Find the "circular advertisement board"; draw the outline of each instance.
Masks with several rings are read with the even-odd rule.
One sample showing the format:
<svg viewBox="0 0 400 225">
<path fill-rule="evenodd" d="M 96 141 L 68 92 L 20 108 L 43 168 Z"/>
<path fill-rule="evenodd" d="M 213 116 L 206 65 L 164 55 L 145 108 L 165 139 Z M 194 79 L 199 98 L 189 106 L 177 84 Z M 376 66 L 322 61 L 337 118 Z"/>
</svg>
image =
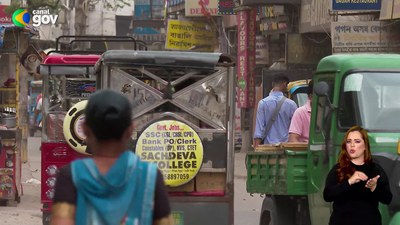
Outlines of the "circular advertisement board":
<svg viewBox="0 0 400 225">
<path fill-rule="evenodd" d="M 85 141 L 86 137 L 83 132 L 82 125 L 84 122 L 85 118 L 84 114 L 84 110 L 87 104 L 87 100 L 85 100 L 77 103 L 72 107 L 68 111 L 63 122 L 63 130 L 64 136 L 69 146 L 79 153 L 88 155 L 87 148 Z"/>
<path fill-rule="evenodd" d="M 142 160 L 157 163 L 158 167 L 162 173 L 167 186 L 175 187 L 185 184 L 194 178 L 202 165 L 203 157 L 203 146 L 200 138 L 196 132 L 188 125 L 182 122 L 174 120 L 162 120 L 151 124 L 145 129 L 139 137 L 136 146 L 136 153 Z"/>
</svg>

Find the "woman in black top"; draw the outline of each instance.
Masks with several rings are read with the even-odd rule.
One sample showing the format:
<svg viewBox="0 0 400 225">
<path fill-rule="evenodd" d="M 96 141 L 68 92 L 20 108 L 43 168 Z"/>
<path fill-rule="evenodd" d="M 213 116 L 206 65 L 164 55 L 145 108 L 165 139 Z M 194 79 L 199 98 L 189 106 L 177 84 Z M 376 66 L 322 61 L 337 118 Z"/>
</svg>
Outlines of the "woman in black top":
<svg viewBox="0 0 400 225">
<path fill-rule="evenodd" d="M 333 211 L 330 220 L 329 225 L 348 225 L 352 224 L 375 225 L 382 225 L 381 216 L 378 208 L 379 202 L 389 204 L 392 198 L 388 178 L 381 166 L 373 162 L 367 132 L 362 128 L 358 126 L 354 126 L 348 130 L 344 137 L 342 144 L 342 148 L 338 159 L 338 163 L 332 168 L 327 177 L 324 192 L 324 199 L 328 202 L 333 202 Z"/>
</svg>

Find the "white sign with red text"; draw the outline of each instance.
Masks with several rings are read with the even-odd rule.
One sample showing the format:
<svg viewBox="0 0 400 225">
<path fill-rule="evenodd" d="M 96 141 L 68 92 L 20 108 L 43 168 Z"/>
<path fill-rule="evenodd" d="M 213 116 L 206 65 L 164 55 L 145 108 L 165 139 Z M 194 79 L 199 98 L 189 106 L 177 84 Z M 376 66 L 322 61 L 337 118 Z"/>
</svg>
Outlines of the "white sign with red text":
<svg viewBox="0 0 400 225">
<path fill-rule="evenodd" d="M 189 1 L 185 1 L 185 16 L 188 17 L 209 16 L 221 16 L 217 13 L 219 12 L 218 7 L 218 0 L 193 0 Z"/>
</svg>

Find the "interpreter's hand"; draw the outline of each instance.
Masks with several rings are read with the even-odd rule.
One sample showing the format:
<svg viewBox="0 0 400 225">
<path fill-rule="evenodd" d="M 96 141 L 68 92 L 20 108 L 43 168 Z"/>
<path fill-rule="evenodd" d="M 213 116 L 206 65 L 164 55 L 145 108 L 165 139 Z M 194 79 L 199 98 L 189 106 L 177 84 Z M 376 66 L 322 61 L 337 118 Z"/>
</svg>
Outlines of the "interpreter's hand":
<svg viewBox="0 0 400 225">
<path fill-rule="evenodd" d="M 352 185 L 361 181 L 365 181 L 368 180 L 368 176 L 364 173 L 359 171 L 355 171 L 353 175 L 350 177 L 348 181 L 350 185 Z"/>
<path fill-rule="evenodd" d="M 366 184 L 365 187 L 370 189 L 372 193 L 376 188 L 377 186 L 377 182 L 380 177 L 380 175 L 378 175 L 373 178 L 369 179 L 368 180 Z"/>
</svg>

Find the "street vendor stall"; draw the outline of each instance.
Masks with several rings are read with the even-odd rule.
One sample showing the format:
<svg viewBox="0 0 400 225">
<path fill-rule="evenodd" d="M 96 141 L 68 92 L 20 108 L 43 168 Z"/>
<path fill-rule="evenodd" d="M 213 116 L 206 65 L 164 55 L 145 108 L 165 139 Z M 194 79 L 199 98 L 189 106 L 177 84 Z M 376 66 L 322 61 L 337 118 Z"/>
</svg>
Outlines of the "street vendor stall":
<svg viewBox="0 0 400 225">
<path fill-rule="evenodd" d="M 8 205 L 14 205 L 20 201 L 20 197 L 22 193 L 21 176 L 21 162 L 26 160 L 27 140 L 28 135 L 27 128 L 27 85 L 26 85 L 28 74 L 20 62 L 21 57 L 28 47 L 30 37 L 36 34 L 35 30 L 28 28 L 23 28 L 8 24 L 0 24 L 0 135 L 2 142 L 0 149 L 0 203 Z"/>
</svg>

